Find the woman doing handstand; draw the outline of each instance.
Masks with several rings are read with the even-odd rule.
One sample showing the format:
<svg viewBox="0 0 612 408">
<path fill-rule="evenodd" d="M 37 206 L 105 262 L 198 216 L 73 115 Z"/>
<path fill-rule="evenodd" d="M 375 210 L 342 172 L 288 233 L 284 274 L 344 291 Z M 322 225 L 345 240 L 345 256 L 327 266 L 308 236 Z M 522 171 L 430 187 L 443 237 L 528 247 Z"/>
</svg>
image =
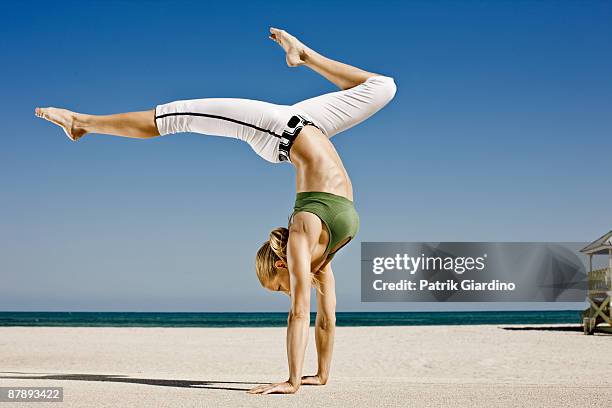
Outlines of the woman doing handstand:
<svg viewBox="0 0 612 408">
<path fill-rule="evenodd" d="M 285 31 L 271 28 L 269 37 L 285 49 L 287 65 L 292 66 L 305 65 L 338 86 L 341 90 L 302 101 L 290 106 L 245 99 L 215 98 L 184 100 L 158 105 L 152 110 L 101 116 L 83 114 L 56 108 L 36 108 L 36 115 L 61 126 L 69 138 L 75 141 L 90 133 L 94 133 L 143 139 L 182 132 L 190 132 L 235 138 L 246 141 L 259 156 L 272 163 L 289 162 L 295 167 L 297 196 L 287 228 L 275 228 L 256 255 L 256 272 L 262 286 L 273 291 L 280 291 L 290 295 L 291 305 L 288 318 L 287 341 L 289 376 L 288 381 L 252 388 L 250 393 L 295 393 L 301 384 L 324 385 L 329 378 L 335 328 L 335 284 L 330 262 L 338 250 L 354 238 L 359 228 L 359 218 L 353 203 L 352 184 L 339 156 L 329 138 L 365 120 L 386 105 L 395 96 L 396 88 L 393 78 L 362 70 L 322 56 Z M 310 323 L 310 288 L 317 287 L 317 310 L 315 335 L 318 358 L 318 370 L 315 376 L 301 376 Z"/>
</svg>

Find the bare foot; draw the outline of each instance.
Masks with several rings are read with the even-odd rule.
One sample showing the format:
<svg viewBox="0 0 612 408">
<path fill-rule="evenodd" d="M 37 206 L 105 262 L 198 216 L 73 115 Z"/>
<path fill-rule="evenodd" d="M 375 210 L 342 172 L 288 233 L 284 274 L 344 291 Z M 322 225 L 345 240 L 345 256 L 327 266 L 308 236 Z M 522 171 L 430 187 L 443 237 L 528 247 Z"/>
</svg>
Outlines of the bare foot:
<svg viewBox="0 0 612 408">
<path fill-rule="evenodd" d="M 69 138 L 74 141 L 78 140 L 86 134 L 86 130 L 75 125 L 75 118 L 77 114 L 71 111 L 52 107 L 44 108 L 37 108 L 35 110 L 35 115 L 51 122 L 61 127 Z"/>
<path fill-rule="evenodd" d="M 269 38 L 273 40 L 281 46 L 285 50 L 287 65 L 293 67 L 301 65 L 305 63 L 306 49 L 305 45 L 301 43 L 298 39 L 283 30 L 271 27 L 270 30 L 270 34 Z"/>
</svg>

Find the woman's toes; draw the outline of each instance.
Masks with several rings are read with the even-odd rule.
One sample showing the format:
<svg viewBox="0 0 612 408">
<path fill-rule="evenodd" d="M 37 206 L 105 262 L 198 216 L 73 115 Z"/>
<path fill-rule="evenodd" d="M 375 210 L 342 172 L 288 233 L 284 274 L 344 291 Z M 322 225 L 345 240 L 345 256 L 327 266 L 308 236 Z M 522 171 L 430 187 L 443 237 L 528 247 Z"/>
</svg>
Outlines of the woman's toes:
<svg viewBox="0 0 612 408">
<path fill-rule="evenodd" d="M 37 108 L 37 116 L 40 118 L 47 119 L 48 114 L 48 109 L 46 108 Z"/>
</svg>

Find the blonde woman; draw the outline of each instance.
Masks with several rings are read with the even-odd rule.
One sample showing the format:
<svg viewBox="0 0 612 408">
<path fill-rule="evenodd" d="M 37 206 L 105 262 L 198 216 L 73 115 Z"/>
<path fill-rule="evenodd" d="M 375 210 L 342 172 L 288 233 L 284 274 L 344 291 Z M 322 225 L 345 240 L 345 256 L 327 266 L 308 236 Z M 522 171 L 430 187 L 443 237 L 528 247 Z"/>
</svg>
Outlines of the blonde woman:
<svg viewBox="0 0 612 408">
<path fill-rule="evenodd" d="M 351 181 L 338 154 L 329 138 L 365 120 L 383 107 L 394 97 L 396 90 L 394 80 L 390 77 L 369 72 L 326 58 L 305 45 L 284 30 L 270 28 L 270 38 L 285 50 L 288 66 L 306 65 L 337 86 L 342 90 L 309 99 L 290 106 L 245 99 L 217 98 L 177 101 L 160 105 L 151 110 L 103 116 L 83 114 L 56 108 L 36 108 L 36 115 L 60 126 L 71 140 L 75 141 L 90 133 L 145 139 L 182 132 L 190 132 L 236 138 L 247 142 L 258 155 L 273 163 L 288 162 L 295 166 L 297 197 L 287 228 L 275 228 L 256 255 L 256 273 L 262 285 L 270 290 L 284 292 L 291 297 L 287 334 L 287 348 L 289 375 L 287 381 L 255 387 L 249 393 L 295 393 L 301 384 L 322 385 L 329 379 L 335 327 L 335 294 L 334 279 L 330 262 L 337 251 L 354 238 L 359 228 L 359 218 L 354 207 Z M 317 287 L 317 311 L 315 335 L 318 357 L 318 370 L 315 375 L 301 377 L 309 330 L 311 285 Z"/>
</svg>

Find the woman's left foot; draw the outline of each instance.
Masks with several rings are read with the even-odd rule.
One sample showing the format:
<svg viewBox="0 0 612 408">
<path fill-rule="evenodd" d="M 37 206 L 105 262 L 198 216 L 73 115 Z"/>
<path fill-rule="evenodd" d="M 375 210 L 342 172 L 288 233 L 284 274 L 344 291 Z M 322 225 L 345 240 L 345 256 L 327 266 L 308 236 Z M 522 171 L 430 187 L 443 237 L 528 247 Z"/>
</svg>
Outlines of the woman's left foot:
<svg viewBox="0 0 612 408">
<path fill-rule="evenodd" d="M 74 141 L 75 141 L 84 136 L 87 132 L 86 130 L 75 125 L 75 118 L 77 114 L 69 110 L 50 107 L 46 108 L 36 108 L 35 110 L 35 115 L 51 122 L 61 127 L 69 138 Z"/>
<path fill-rule="evenodd" d="M 285 50 L 287 65 L 291 67 L 302 65 L 305 63 L 306 51 L 306 47 L 295 37 L 283 30 L 271 27 L 270 30 L 270 34 L 269 38 L 276 42 Z"/>
</svg>

